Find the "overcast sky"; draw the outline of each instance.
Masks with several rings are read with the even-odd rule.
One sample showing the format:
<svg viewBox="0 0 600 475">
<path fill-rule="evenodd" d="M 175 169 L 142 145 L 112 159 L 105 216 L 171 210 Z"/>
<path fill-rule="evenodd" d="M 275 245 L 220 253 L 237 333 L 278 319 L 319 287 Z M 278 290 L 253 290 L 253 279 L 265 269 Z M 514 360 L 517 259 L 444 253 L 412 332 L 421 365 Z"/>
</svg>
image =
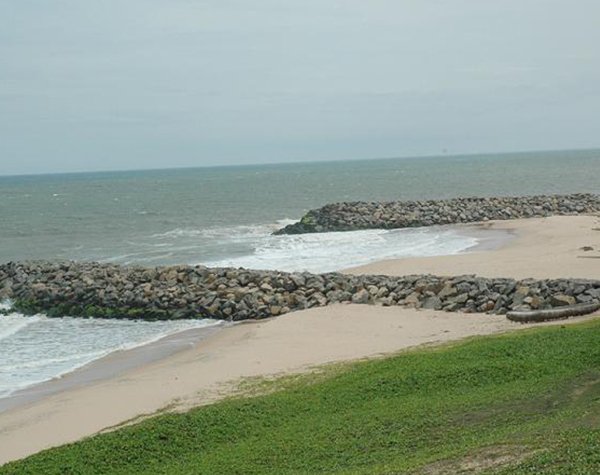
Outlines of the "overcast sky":
<svg viewBox="0 0 600 475">
<path fill-rule="evenodd" d="M 401 156 L 545 149 L 600 147 L 600 3 L 596 0 L 137 0 L 0 0 L 0 174 L 143 168 Z"/>
</svg>

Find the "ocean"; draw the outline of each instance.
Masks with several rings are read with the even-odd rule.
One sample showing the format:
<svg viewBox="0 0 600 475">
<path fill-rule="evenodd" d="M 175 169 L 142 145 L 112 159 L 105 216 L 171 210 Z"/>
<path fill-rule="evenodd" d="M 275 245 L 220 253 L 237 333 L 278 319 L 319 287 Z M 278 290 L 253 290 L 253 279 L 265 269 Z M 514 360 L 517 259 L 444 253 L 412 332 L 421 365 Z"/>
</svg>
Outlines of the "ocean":
<svg viewBox="0 0 600 475">
<path fill-rule="evenodd" d="M 0 258 L 2 262 L 27 259 L 75 259 L 143 265 L 196 264 L 317 272 L 333 271 L 386 258 L 460 253 L 478 243 L 477 239 L 444 227 L 403 230 L 374 230 L 294 236 L 271 236 L 272 231 L 300 218 L 306 211 L 334 201 L 443 199 L 461 196 L 488 196 L 583 192 L 600 192 L 600 150 L 592 150 L 369 160 L 163 170 L 0 177 Z M 129 322 L 27 317 L 15 314 L 0 317 L 0 396 L 61 375 L 115 351 L 147 343 L 175 332 L 214 324 L 206 321 L 172 322 Z"/>
</svg>

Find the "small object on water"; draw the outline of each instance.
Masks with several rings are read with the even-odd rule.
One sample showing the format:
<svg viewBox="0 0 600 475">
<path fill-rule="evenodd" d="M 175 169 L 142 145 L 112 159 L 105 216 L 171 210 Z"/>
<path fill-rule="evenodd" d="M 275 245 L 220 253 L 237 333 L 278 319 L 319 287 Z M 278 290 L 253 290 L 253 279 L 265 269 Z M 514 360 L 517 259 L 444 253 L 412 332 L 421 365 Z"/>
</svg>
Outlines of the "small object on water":
<svg viewBox="0 0 600 475">
<path fill-rule="evenodd" d="M 586 252 L 588 251 L 592 251 L 595 249 L 591 246 L 584 246 L 579 249 Z"/>
<path fill-rule="evenodd" d="M 592 303 L 588 303 L 557 307 L 543 310 L 519 311 L 512 311 L 507 313 L 506 316 L 509 320 L 522 323 L 531 322 L 539 322 L 589 314 L 594 312 L 600 309 L 600 303 L 596 302 Z"/>
</svg>

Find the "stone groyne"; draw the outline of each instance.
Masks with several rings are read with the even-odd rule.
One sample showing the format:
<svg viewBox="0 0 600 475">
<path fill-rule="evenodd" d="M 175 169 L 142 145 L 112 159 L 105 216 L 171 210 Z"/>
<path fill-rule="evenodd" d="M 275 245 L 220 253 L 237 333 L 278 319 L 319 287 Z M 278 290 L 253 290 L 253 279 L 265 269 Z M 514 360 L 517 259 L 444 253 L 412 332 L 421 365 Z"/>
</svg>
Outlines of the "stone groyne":
<svg viewBox="0 0 600 475">
<path fill-rule="evenodd" d="M 444 200 L 377 202 L 345 202 L 329 204 L 318 209 L 309 211 L 299 222 L 287 226 L 275 232 L 275 234 L 295 234 L 319 232 L 344 231 L 379 228 L 388 229 L 440 225 L 523 218 L 544 217 L 554 215 L 566 215 L 589 214 L 600 212 L 600 195 L 590 194 L 572 194 L 570 195 L 546 195 L 515 197 L 469 198 L 459 198 Z"/>
<path fill-rule="evenodd" d="M 415 275 L 399 277 L 376 275 L 353 276 L 338 273 L 318 274 L 184 266 L 152 268 L 126 267 L 110 264 L 71 262 L 23 261 L 0 265 L 0 299 L 11 299 L 14 310 L 29 314 L 43 312 L 51 316 L 66 315 L 111 318 L 174 319 L 185 318 L 211 318 L 237 320 L 264 318 L 302 309 L 343 302 L 389 306 L 397 305 L 449 311 L 503 313 L 513 310 L 546 309 L 578 303 L 600 302 L 600 281 L 569 279 L 537 280 L 530 279 L 518 281 L 504 278 L 485 278 L 473 276 L 444 277 L 429 275 Z"/>
</svg>

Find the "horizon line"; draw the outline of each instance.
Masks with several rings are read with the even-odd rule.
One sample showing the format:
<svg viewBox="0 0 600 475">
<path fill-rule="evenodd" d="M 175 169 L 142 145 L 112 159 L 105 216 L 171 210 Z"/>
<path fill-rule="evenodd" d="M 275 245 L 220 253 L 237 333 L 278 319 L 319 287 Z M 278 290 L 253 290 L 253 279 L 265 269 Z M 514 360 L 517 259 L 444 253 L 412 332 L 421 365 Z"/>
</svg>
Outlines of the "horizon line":
<svg viewBox="0 0 600 475">
<path fill-rule="evenodd" d="M 508 155 L 546 153 L 577 152 L 587 152 L 600 151 L 600 147 L 585 148 L 561 149 L 533 149 L 514 151 L 488 152 L 448 153 L 437 154 L 407 155 L 380 157 L 360 158 L 351 158 L 316 160 L 294 161 L 263 162 L 240 164 L 233 163 L 222 165 L 202 165 L 148 168 L 132 168 L 82 171 L 64 171 L 33 173 L 0 174 L 0 179 L 5 178 L 11 178 L 45 176 L 76 175 L 89 174 L 117 173 L 159 171 L 184 170 L 210 169 L 223 168 L 240 168 L 247 167 L 289 165 L 348 162 L 369 161 L 397 160 L 406 159 L 421 159 L 448 158 L 497 155 L 503 156 Z"/>
</svg>

